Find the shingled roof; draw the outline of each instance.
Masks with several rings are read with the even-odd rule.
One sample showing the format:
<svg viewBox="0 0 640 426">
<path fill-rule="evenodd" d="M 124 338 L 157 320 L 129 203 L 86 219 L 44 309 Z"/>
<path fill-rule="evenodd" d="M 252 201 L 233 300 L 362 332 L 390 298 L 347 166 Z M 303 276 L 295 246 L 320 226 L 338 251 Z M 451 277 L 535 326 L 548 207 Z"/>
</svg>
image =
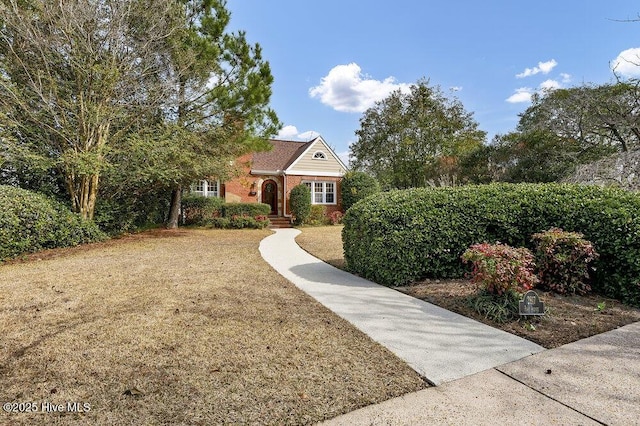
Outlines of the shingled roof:
<svg viewBox="0 0 640 426">
<path fill-rule="evenodd" d="M 269 140 L 273 147 L 272 151 L 254 153 L 252 160 L 252 170 L 261 171 L 267 171 L 274 172 L 284 170 L 292 164 L 315 140 L 308 142 L 304 142 L 280 140 Z"/>
</svg>

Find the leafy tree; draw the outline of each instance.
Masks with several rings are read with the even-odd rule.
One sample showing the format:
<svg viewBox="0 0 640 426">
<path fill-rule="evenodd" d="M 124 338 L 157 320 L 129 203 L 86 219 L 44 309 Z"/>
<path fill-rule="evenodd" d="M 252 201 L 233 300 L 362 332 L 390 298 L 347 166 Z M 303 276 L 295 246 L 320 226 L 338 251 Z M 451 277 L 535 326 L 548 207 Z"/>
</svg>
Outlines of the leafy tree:
<svg viewBox="0 0 640 426">
<path fill-rule="evenodd" d="M 62 182 L 73 209 L 85 218 L 93 218 L 101 175 L 106 165 L 105 154 L 133 129 L 149 118 L 167 98 L 166 86 L 162 77 L 164 69 L 161 59 L 167 40 L 174 28 L 172 18 L 177 10 L 174 2 L 162 0 L 131 0 L 127 1 L 77 0 L 54 2 L 43 0 L 5 0 L 0 6 L 0 125 L 3 133 L 0 147 L 3 173 L 17 175 L 21 169 L 55 174 L 54 182 Z"/>
<path fill-rule="evenodd" d="M 462 181 L 474 183 L 486 183 L 499 181 L 516 183 L 521 182 L 556 182 L 571 173 L 579 162 L 580 149 L 575 141 L 557 136 L 547 131 L 534 131 L 528 133 L 512 132 L 505 135 L 497 135 L 490 145 L 483 146 L 470 153 L 461 159 Z"/>
<path fill-rule="evenodd" d="M 341 182 L 341 187 L 342 207 L 345 211 L 358 201 L 369 196 L 379 192 L 380 188 L 379 184 L 375 178 L 364 172 L 358 171 L 349 171 L 344 176 Z"/>
<path fill-rule="evenodd" d="M 164 107 L 170 113 L 165 116 L 165 122 L 170 124 L 171 132 L 176 136 L 167 142 L 175 147 L 169 149 L 174 155 L 157 164 L 169 166 L 162 170 L 166 178 L 159 181 L 168 183 L 172 193 L 168 227 L 177 227 L 182 188 L 195 180 L 213 176 L 224 178 L 233 173 L 233 160 L 246 152 L 270 149 L 266 141 L 269 136 L 276 133 L 280 125 L 274 111 L 268 107 L 273 79 L 268 62 L 263 60 L 260 46 L 248 44 L 244 32 L 230 33 L 225 31 L 231 17 L 223 0 L 181 0 L 186 25 L 171 38 L 170 67 L 175 74 L 172 96 Z"/>
<path fill-rule="evenodd" d="M 449 99 L 444 96 L 439 88 L 429 86 L 428 81 L 422 80 L 411 86 L 410 93 L 403 93 L 398 90 L 365 112 L 360 121 L 360 129 L 355 132 L 358 138 L 351 148 L 352 153 L 351 167 L 355 170 L 365 171 L 375 176 L 384 188 L 399 188 L 422 187 L 443 176 L 455 177 L 458 172 L 458 161 L 461 156 L 481 145 L 485 137 L 485 132 L 478 130 L 478 124 L 457 99 Z"/>
<path fill-rule="evenodd" d="M 532 104 L 521 116 L 517 131 L 524 133 L 535 131 L 546 131 L 558 137 L 574 141 L 580 148 L 580 160 L 593 160 L 616 151 L 627 151 L 629 148 L 640 144 L 640 125 L 638 121 L 640 113 L 640 81 L 628 80 L 630 81 L 596 86 L 588 85 L 550 91 L 541 96 L 537 95 L 533 97 Z"/>
</svg>

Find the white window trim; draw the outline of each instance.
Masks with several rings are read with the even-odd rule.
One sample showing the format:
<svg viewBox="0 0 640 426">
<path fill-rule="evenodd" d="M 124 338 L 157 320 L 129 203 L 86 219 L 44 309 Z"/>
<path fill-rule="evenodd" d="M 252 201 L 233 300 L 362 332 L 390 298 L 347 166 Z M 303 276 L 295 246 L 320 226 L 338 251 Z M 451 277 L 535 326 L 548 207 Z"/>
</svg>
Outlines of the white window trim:
<svg viewBox="0 0 640 426">
<path fill-rule="evenodd" d="M 312 156 L 312 159 L 315 160 L 326 161 L 328 160 L 327 156 L 323 151 L 319 150 L 316 150 Z M 317 157 L 315 156 L 319 154 L 321 154 L 321 157 Z"/>
<path fill-rule="evenodd" d="M 337 183 L 334 181 L 315 181 L 305 180 L 300 183 L 306 184 L 310 184 L 311 188 L 310 187 L 311 195 L 311 204 L 328 205 L 337 205 Z M 315 184 L 322 184 L 322 202 L 316 202 L 315 199 L 316 192 L 315 189 Z M 326 188 L 327 184 L 333 184 L 333 202 L 326 202 L 326 197 L 327 193 Z"/>
<path fill-rule="evenodd" d="M 220 197 L 220 180 L 211 181 L 212 185 L 215 181 L 215 189 L 210 191 L 210 184 L 208 180 L 203 180 L 198 183 L 201 183 L 203 190 L 201 191 L 195 190 L 196 186 L 194 185 L 192 188 L 192 193 L 200 195 L 206 197 Z"/>
</svg>

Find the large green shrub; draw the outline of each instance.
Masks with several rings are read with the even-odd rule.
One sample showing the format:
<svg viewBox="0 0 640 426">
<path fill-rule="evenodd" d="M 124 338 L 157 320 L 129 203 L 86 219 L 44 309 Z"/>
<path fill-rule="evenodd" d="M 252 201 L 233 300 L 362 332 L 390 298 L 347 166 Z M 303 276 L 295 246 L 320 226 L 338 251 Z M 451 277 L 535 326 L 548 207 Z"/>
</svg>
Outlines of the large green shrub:
<svg viewBox="0 0 640 426">
<path fill-rule="evenodd" d="M 18 188 L 0 185 L 0 250 L 0 260 L 14 257 L 21 254 L 49 248 L 72 246 L 84 243 L 102 240 L 106 237 L 93 222 L 82 220 L 80 216 L 73 213 L 62 204 L 43 195 Z"/>
<path fill-rule="evenodd" d="M 493 184 L 480 186 L 394 191 L 377 195 L 352 206 L 345 215 L 343 235 L 345 259 L 350 270 L 362 276 L 385 285 L 402 285 L 414 280 L 426 277 L 442 278 L 463 277 L 466 271 L 459 257 L 471 245 L 484 242 L 499 242 L 516 247 L 526 247 L 533 250 L 532 235 L 555 226 L 569 231 L 582 233 L 593 244 L 600 256 L 595 263 L 593 290 L 629 303 L 640 306 L 640 195 L 610 188 L 562 184 Z"/>
<path fill-rule="evenodd" d="M 290 195 L 290 205 L 291 211 L 294 217 L 294 225 L 301 225 L 307 219 L 310 214 L 311 208 L 311 195 L 310 190 L 305 184 L 300 184 L 291 189 Z"/>
<path fill-rule="evenodd" d="M 182 205 L 184 220 L 186 225 L 195 225 L 202 226 L 216 217 L 223 216 L 222 211 L 224 200 L 216 197 L 205 197 L 200 195 L 188 194 L 182 197 Z"/>
<path fill-rule="evenodd" d="M 347 210 L 358 201 L 376 193 L 380 192 L 380 187 L 378 182 L 375 178 L 364 172 L 360 171 L 350 171 L 345 174 L 341 182 L 341 187 L 342 207 L 345 212 Z"/>
<path fill-rule="evenodd" d="M 265 216 L 269 214 L 272 208 L 267 204 L 261 203 L 226 203 L 222 205 L 222 216 L 229 218 L 233 216 L 249 216 L 253 217 L 263 215 Z"/>
</svg>

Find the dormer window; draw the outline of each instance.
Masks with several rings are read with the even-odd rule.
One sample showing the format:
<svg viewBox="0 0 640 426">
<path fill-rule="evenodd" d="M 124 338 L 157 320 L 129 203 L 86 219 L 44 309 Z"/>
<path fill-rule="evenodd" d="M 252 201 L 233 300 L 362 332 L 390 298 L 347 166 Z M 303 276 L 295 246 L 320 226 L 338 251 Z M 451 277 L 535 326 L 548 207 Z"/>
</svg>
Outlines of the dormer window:
<svg viewBox="0 0 640 426">
<path fill-rule="evenodd" d="M 315 160 L 326 160 L 327 158 L 325 153 L 321 151 L 318 151 L 314 153 L 312 158 Z"/>
</svg>

